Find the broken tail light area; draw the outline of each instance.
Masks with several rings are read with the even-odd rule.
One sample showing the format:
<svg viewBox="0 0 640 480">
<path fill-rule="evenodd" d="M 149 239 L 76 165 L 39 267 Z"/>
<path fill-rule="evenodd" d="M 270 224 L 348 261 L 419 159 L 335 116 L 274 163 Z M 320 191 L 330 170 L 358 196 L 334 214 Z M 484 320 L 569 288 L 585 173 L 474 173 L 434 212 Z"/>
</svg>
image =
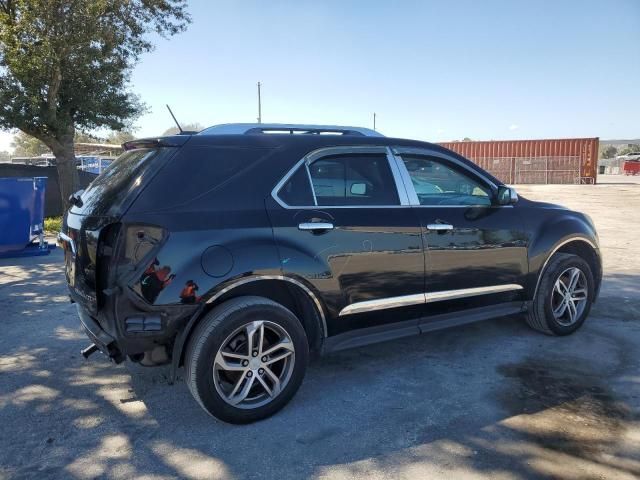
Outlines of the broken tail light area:
<svg viewBox="0 0 640 480">
<path fill-rule="evenodd" d="M 150 225 L 135 225 L 127 225 L 125 230 L 124 247 L 124 258 L 128 263 L 137 267 L 143 262 L 153 257 L 153 253 L 156 252 L 163 243 L 167 236 L 166 230 L 161 227 Z"/>
<path fill-rule="evenodd" d="M 170 266 L 162 264 L 157 255 L 161 247 L 168 237 L 168 232 L 163 228 L 152 225 L 131 224 L 126 226 L 124 238 L 124 249 L 122 255 L 122 267 L 130 271 L 131 276 L 127 275 L 127 283 L 136 293 L 150 304 L 154 304 L 159 294 L 171 281 L 175 276 Z"/>
</svg>

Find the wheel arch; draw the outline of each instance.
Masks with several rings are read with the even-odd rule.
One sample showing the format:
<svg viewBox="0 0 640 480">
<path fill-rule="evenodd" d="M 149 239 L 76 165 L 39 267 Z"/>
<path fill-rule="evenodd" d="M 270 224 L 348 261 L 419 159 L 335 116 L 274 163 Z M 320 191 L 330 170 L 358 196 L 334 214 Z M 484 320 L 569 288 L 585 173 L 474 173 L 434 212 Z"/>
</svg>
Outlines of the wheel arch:
<svg viewBox="0 0 640 480">
<path fill-rule="evenodd" d="M 301 280 L 281 275 L 256 275 L 237 279 L 220 289 L 209 298 L 186 324 L 174 344 L 172 360 L 172 380 L 175 376 L 175 370 L 183 364 L 186 348 L 196 327 L 201 320 L 211 309 L 233 298 L 244 296 L 258 296 L 270 299 L 282 305 L 292 311 L 300 321 L 307 335 L 310 351 L 319 352 L 323 342 L 327 335 L 325 308 L 319 296 Z"/>
<path fill-rule="evenodd" d="M 559 241 L 549 250 L 540 266 L 535 270 L 536 276 L 530 298 L 535 299 L 543 275 L 552 257 L 557 253 L 564 253 L 576 255 L 584 259 L 590 266 L 595 284 L 596 293 L 594 297 L 594 303 L 597 298 L 602 278 L 602 265 L 598 245 L 593 239 L 583 236 L 576 235 Z"/>
</svg>

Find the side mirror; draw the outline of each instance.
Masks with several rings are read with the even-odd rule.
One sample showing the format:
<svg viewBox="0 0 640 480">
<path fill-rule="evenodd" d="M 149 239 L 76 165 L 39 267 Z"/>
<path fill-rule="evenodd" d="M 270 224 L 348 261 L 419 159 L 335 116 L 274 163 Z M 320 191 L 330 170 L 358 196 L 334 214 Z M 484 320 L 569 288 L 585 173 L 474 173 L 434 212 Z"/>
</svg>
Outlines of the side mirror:
<svg viewBox="0 0 640 480">
<path fill-rule="evenodd" d="M 497 197 L 497 201 L 498 205 L 512 205 L 518 202 L 518 195 L 516 191 L 513 187 L 499 186 Z"/>
</svg>

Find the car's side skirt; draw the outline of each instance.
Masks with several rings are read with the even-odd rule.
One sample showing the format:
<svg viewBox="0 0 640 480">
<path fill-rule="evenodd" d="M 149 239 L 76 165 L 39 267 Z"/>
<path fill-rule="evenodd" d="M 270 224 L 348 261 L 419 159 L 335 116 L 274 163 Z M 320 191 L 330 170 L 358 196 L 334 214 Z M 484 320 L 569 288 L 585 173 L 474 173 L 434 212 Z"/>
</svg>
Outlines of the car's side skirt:
<svg viewBox="0 0 640 480">
<path fill-rule="evenodd" d="M 354 330 L 325 339 L 322 349 L 322 355 L 342 350 L 419 334 L 499 317 L 524 312 L 526 302 L 516 301 L 469 309 L 465 311 L 442 314 L 399 322 Z"/>
</svg>

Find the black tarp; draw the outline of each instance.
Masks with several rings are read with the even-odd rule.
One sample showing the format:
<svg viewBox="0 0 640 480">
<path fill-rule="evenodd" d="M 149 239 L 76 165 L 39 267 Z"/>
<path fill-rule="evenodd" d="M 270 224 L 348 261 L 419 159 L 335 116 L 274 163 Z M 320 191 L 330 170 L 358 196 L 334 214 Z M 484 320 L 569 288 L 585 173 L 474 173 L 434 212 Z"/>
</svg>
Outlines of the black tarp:
<svg viewBox="0 0 640 480">
<path fill-rule="evenodd" d="M 48 177 L 45 198 L 45 217 L 55 216 L 59 216 L 63 214 L 64 210 L 58 183 L 58 176 L 56 168 L 52 166 L 48 167 L 18 164 L 0 163 L 0 178 L 5 177 Z M 79 171 L 80 187 L 84 189 L 97 175 L 87 172 Z"/>
</svg>

